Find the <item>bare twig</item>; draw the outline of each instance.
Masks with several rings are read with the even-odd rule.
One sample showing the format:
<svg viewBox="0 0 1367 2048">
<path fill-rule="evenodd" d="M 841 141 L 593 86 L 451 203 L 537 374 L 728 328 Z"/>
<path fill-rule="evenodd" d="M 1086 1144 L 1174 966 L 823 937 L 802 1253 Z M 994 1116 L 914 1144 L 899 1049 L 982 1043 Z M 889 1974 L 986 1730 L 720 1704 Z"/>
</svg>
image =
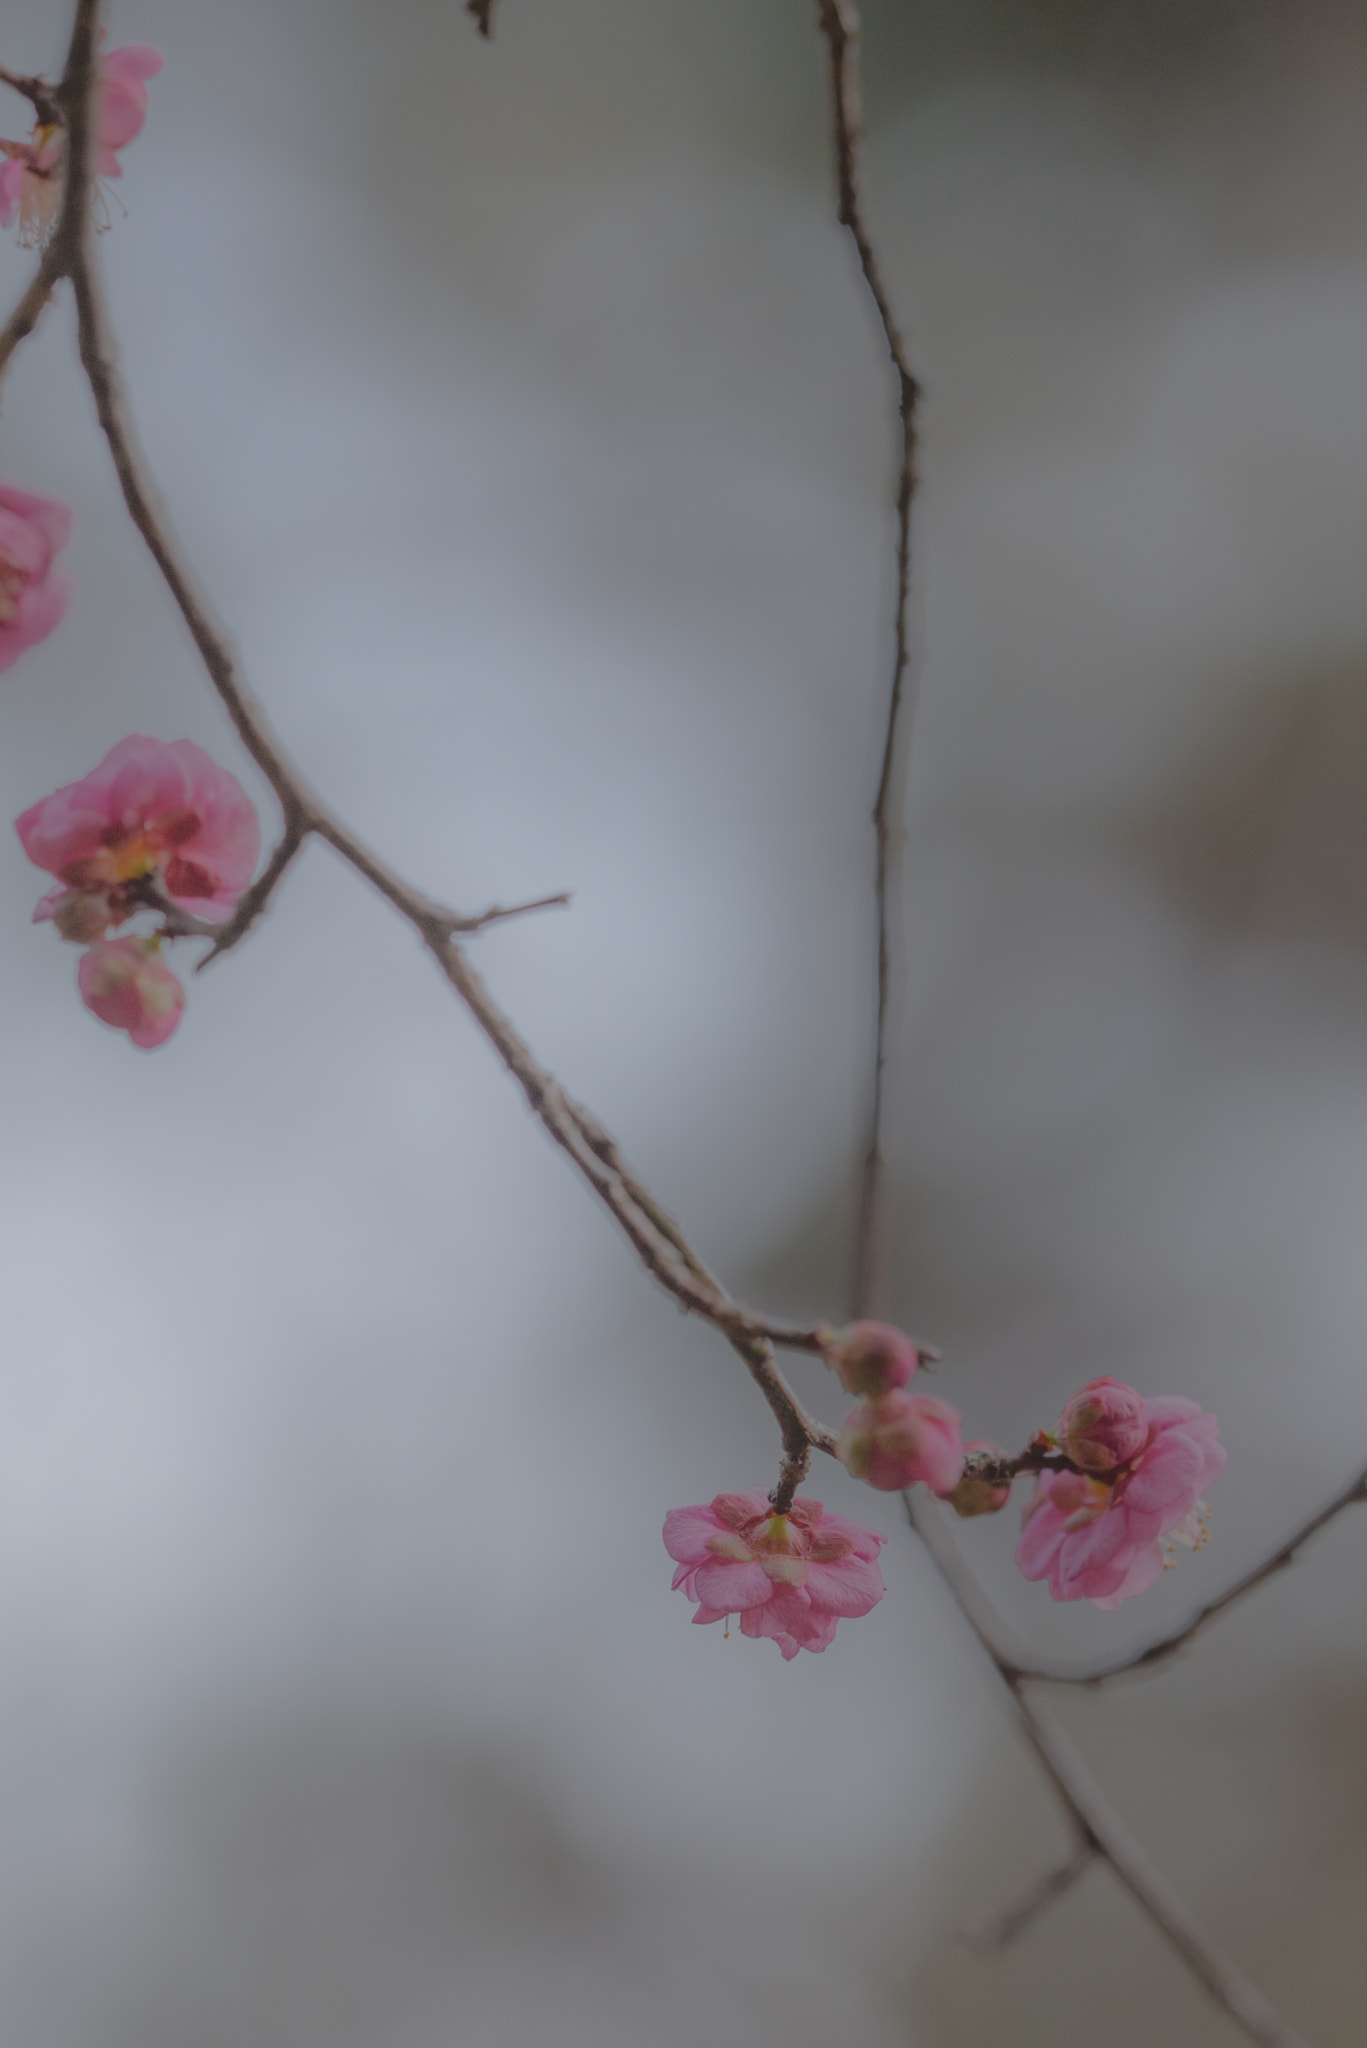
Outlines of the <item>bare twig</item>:
<svg viewBox="0 0 1367 2048">
<path fill-rule="evenodd" d="M 1214 1950 L 1183 1905 L 1110 1806 L 1068 1737 L 1027 1694 L 1030 1673 L 1017 1666 L 1001 1647 L 1001 1626 L 961 1557 L 937 1503 L 909 1492 L 903 1497 L 909 1521 L 922 1538 L 980 1644 L 1001 1677 L 1023 1731 L 1081 1841 L 1114 1870 L 1135 1901 L 1210 1994 L 1261 2048 L 1307 2048 L 1301 2037 L 1291 2030 L 1246 1977 Z M 1041 1911 L 1067 1887 L 1062 1881 L 1051 1886 L 1045 1881 L 1025 1918 Z"/>
<path fill-rule="evenodd" d="M 963 1939 L 971 1946 L 983 1952 L 997 1951 L 1007 1946 L 1023 1933 L 1046 1908 L 1065 1893 L 1090 1867 L 1099 1852 L 1096 1842 L 1083 1831 L 1067 1859 L 1046 1872 L 1009 1908 L 971 1923 L 963 1929 Z"/>
<path fill-rule="evenodd" d="M 1028 1698 L 1020 1680 L 1009 1686 L 1026 1734 L 1061 1799 L 1143 1911 L 1214 1999 L 1261 2048 L 1308 2048 L 1303 2037 L 1294 2031 L 1245 1976 L 1214 1949 L 1182 1902 L 1114 1812 L 1073 1745 L 1049 1715 Z"/>
<path fill-rule="evenodd" d="M 475 21 L 482 37 L 492 39 L 496 0 L 466 0 L 466 11 Z"/>
<path fill-rule="evenodd" d="M 305 843 L 309 830 L 308 820 L 298 811 L 287 810 L 284 831 L 265 868 L 240 898 L 232 918 L 217 930 L 212 947 L 196 965 L 196 973 L 202 972 L 213 961 L 236 945 L 254 925 L 264 912 L 276 887 Z"/>
<path fill-rule="evenodd" d="M 32 332 L 62 275 L 62 266 L 50 247 L 44 254 L 30 283 L 18 301 L 0 333 L 0 378 L 4 375 L 15 349 Z"/>
<path fill-rule="evenodd" d="M 893 679 L 874 817 L 876 846 L 877 985 L 874 1066 L 855 1241 L 853 1303 L 855 1315 L 868 1313 L 877 1291 L 883 1177 L 882 1124 L 891 974 L 889 895 L 896 768 L 905 732 L 911 513 L 915 484 L 917 386 L 863 218 L 860 173 L 859 15 L 852 0 L 818 0 L 818 15 L 829 58 L 840 219 L 850 231 L 897 377 L 901 456 L 896 489 L 898 585 Z M 1005 1920 L 1008 1939 L 1069 1886 L 1095 1855 L 1110 1864 L 1140 1906 L 1217 2002 L 1262 2048 L 1304 2048 L 1248 1980 L 1217 1955 L 1111 1809 L 1064 1735 L 1026 1694 L 1029 1666 L 1007 1647 L 1006 1632 L 965 1563 L 936 1503 L 904 1495 L 911 1526 L 924 1538 L 959 1607 L 1001 1677 L 1024 1731 L 1073 1824 L 1080 1847 Z M 1010 1464 L 1013 1471 L 1053 1466 L 1052 1448 L 1040 1445 Z M 1273 1563 L 1250 1578 L 1250 1585 L 1278 1566 Z"/>
<path fill-rule="evenodd" d="M 908 692 L 911 517 L 916 481 L 918 385 L 863 216 L 861 155 L 860 18 L 854 0 L 818 0 L 819 25 L 828 49 L 839 218 L 853 239 L 861 273 L 875 308 L 897 384 L 900 445 L 895 497 L 897 525 L 895 635 L 893 670 L 881 766 L 873 814 L 876 865 L 877 983 L 873 1069 L 855 1237 L 852 1297 L 855 1315 L 866 1314 L 876 1293 L 880 1232 L 878 1215 L 884 1166 L 882 1147 L 883 1096 L 891 973 L 889 898 L 892 856 L 897 832 L 897 767 L 913 708 Z"/>
</svg>

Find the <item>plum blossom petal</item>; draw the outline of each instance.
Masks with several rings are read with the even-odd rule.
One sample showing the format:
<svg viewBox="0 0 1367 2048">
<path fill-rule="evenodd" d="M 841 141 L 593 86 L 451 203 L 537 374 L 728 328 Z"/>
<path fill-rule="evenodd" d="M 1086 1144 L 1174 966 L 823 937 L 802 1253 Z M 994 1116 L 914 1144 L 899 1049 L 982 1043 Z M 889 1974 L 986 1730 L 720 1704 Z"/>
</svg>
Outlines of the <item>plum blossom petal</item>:
<svg viewBox="0 0 1367 2048">
<path fill-rule="evenodd" d="M 48 636 L 63 616 L 71 594 L 68 581 L 54 571 L 54 557 L 67 544 L 72 516 L 69 507 L 0 482 L 0 672 L 12 666 L 27 649 Z"/>
<path fill-rule="evenodd" d="M 122 175 L 116 152 L 133 140 L 144 126 L 148 108 L 147 81 L 162 70 L 165 58 L 151 46 L 131 45 L 113 50 L 102 56 L 100 97 L 97 121 L 95 173 L 98 177 L 113 178 Z"/>
<path fill-rule="evenodd" d="M 886 1591 L 876 1560 L 885 1538 L 839 1516 L 826 1514 L 821 1502 L 798 1496 L 787 1514 L 776 1514 L 763 1488 L 739 1494 L 717 1495 L 710 1505 L 670 1510 L 664 1525 L 665 1546 L 678 1565 L 672 1585 L 700 1604 L 693 1621 L 706 1623 L 738 1613 L 744 1635 L 774 1640 L 789 1662 L 800 1649 L 822 1652 L 833 1640 L 839 1618 L 868 1614 Z"/>
</svg>

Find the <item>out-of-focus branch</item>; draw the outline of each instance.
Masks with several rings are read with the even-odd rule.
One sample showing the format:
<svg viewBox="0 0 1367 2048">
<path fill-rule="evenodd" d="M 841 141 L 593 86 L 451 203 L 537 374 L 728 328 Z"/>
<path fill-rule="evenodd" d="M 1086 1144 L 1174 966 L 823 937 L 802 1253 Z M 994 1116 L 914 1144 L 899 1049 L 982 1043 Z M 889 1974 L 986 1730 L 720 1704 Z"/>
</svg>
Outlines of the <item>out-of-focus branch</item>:
<svg viewBox="0 0 1367 2048">
<path fill-rule="evenodd" d="M 476 22 L 480 35 L 487 39 L 492 39 L 496 0 L 466 0 L 466 11 Z"/>
<path fill-rule="evenodd" d="M 911 516 L 916 483 L 918 384 L 864 219 L 862 185 L 862 124 L 860 71 L 860 16 L 854 0 L 818 0 L 818 19 L 828 52 L 839 219 L 852 236 L 862 276 L 872 299 L 896 380 L 900 445 L 895 493 L 897 532 L 893 671 L 880 772 L 873 812 L 876 869 L 877 979 L 872 1085 L 862 1164 L 854 1249 L 852 1298 L 855 1316 L 867 1314 L 876 1292 L 880 1243 L 880 1199 L 883 1174 L 882 1119 L 891 974 L 889 899 L 891 867 L 900 824 L 897 814 L 898 768 L 913 708 L 908 691 Z"/>
<path fill-rule="evenodd" d="M 895 827 L 896 770 L 906 725 L 911 506 L 916 484 L 916 414 L 919 392 L 863 215 L 860 155 L 859 15 L 853 0 L 817 0 L 819 25 L 828 51 L 840 220 L 851 234 L 897 378 L 901 455 L 895 495 L 898 539 L 894 669 L 875 806 L 876 1014 L 872 1084 L 855 1238 L 853 1305 L 855 1315 L 868 1314 L 877 1290 L 884 1168 L 882 1127 L 891 973 L 889 886 Z M 1028 1897 L 996 1923 L 997 1939 L 1009 1939 L 1070 1886 L 1094 1857 L 1108 1863 L 1142 1909 L 1211 1995 L 1261 2048 L 1306 2048 L 1248 1980 L 1217 1954 L 1110 1807 L 1061 1729 L 1034 1704 L 1025 1687 L 1033 1673 L 1007 1649 L 1005 1633 L 964 1560 L 936 1501 L 904 1495 L 911 1526 L 923 1537 L 961 1611 L 998 1672 L 1025 1734 L 1069 1817 L 1079 1846 L 1064 1865 L 1046 1874 Z M 1042 1443 L 1002 1468 L 1004 1475 L 1056 1466 L 1053 1448 Z M 1228 1597 L 1235 1597 L 1280 1565 L 1276 1559 Z"/>
<path fill-rule="evenodd" d="M 963 1938 L 971 1946 L 983 1952 L 993 1952 L 1008 1946 L 1034 1922 L 1050 1904 L 1063 1895 L 1090 1867 L 1099 1852 L 1097 1843 L 1084 1831 L 1067 1859 L 1048 1871 L 1021 1895 L 1013 1905 L 997 1914 L 984 1917 L 969 1924 L 963 1929 Z"/>
<path fill-rule="evenodd" d="M 1105 1798 L 1069 1737 L 1028 1694 L 1031 1674 L 1014 1663 L 1001 1646 L 1004 1632 L 964 1561 L 937 1502 L 910 1492 L 903 1496 L 908 1520 L 923 1540 L 955 1600 L 1004 1684 L 1022 1731 L 1062 1804 L 1081 1847 L 1067 1864 L 1049 1873 L 1023 1903 L 998 1921 L 1008 1940 L 1069 1887 L 1084 1866 L 1073 1867 L 1083 1847 L 1113 1869 L 1138 1905 L 1213 1998 L 1260 2048 L 1307 2048 L 1307 2044 L 1281 2018 L 1247 1977 L 1217 1952 Z"/>
</svg>

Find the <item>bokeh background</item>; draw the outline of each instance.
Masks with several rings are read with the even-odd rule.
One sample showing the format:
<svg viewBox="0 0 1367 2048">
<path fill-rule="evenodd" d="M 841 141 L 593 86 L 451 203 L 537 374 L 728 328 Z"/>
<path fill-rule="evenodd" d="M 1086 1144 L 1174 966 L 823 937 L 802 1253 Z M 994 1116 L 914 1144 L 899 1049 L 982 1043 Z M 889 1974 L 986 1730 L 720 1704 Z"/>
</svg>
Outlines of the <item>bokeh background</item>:
<svg viewBox="0 0 1367 2048">
<path fill-rule="evenodd" d="M 14 844 L 1 864 L 0 2025 L 9 2048 L 967 2048 L 1084 2048 L 1224 2047 L 1237 2039 L 1100 1871 L 1006 1956 L 980 1959 L 955 1934 L 1055 1859 L 1066 1837 L 982 1664 L 897 1511 L 824 1469 L 824 1498 L 888 1530 L 888 1599 L 817 1660 L 691 1628 L 658 1538 L 664 1508 L 769 1478 L 773 1429 L 725 1348 L 652 1291 L 394 917 L 314 848 L 255 938 L 195 985 L 179 1037 L 145 1057 L 79 1008 L 72 953 L 27 919 L 42 884 Z M 456 0 L 121 0 L 111 34 L 167 53 L 103 248 L 138 421 L 177 521 L 277 725 L 318 786 L 408 874 L 465 908 L 571 886 L 574 908 L 484 935 L 478 962 L 542 1056 L 600 1115 L 737 1290 L 778 1312 L 841 1314 L 870 1025 L 867 825 L 890 638 L 889 396 L 876 336 L 831 209 L 821 50 L 797 0 L 503 0 L 496 45 L 481 45 Z M 1231 1455 L 1208 1548 L 1125 1613 L 1057 1609 L 1011 1567 L 1014 1516 L 966 1531 L 991 1592 L 1030 1642 L 1084 1656 L 1137 1642 L 1215 1592 L 1367 1456 L 1367 573 L 1366 18 L 1346 0 L 867 0 L 868 205 L 928 389 L 915 577 L 921 688 L 899 924 L 887 1309 L 945 1348 L 938 1387 L 981 1433 L 1016 1443 L 1098 1371 L 1218 1408 Z M 1346 1516 L 1300 1566 L 1223 1621 L 1171 1674 L 1060 1708 L 1123 1811 L 1214 1934 L 1319 2048 L 1359 2043 L 1367 1882 L 1363 1529 Z M 8 818 L 132 731 L 195 736 L 252 781 L 119 505 L 59 306 L 13 367 L 0 420 L 4 474 L 77 506 L 72 615 L 2 686 L 0 791 Z M 58 0 L 8 0 L 0 59 L 53 69 L 67 30 Z M 839 1416 L 817 1368 L 797 1363 L 809 1399 Z M 4 248 L 0 289 L 17 293 L 29 259 Z"/>
</svg>

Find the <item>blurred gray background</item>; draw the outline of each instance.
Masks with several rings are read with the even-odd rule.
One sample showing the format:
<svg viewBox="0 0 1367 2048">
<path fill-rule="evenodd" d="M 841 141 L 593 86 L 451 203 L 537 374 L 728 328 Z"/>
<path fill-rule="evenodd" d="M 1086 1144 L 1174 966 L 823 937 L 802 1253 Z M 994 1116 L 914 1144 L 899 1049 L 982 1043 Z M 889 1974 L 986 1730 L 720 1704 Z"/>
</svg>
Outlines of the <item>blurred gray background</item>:
<svg viewBox="0 0 1367 2048">
<path fill-rule="evenodd" d="M 43 882 L 14 845 L 0 865 L 4 1334 L 0 1357 L 0 2031 L 15 2048 L 953 2048 L 1143 2048 L 1225 2048 L 1237 2038 L 1099 1871 L 1007 1956 L 980 1960 L 954 1934 L 1057 1857 L 1064 1832 L 970 1642 L 888 1502 L 823 1468 L 813 1491 L 889 1532 L 886 1601 L 814 1659 L 691 1628 L 658 1537 L 664 1508 L 771 1477 L 772 1426 L 724 1347 L 651 1290 L 393 916 L 314 848 L 257 937 L 197 984 L 174 1044 L 143 1057 L 79 1008 L 72 953 L 27 920 Z M 491 49 L 452 0 L 122 0 L 111 33 L 167 53 L 103 249 L 140 428 L 177 520 L 276 723 L 315 782 L 406 872 L 465 908 L 571 886 L 574 909 L 485 935 L 478 962 L 543 1057 L 600 1115 L 736 1288 L 778 1312 L 840 1314 L 870 1019 L 866 820 L 887 674 L 889 397 L 876 338 L 831 209 L 821 51 L 798 0 L 505 0 Z M 966 1531 L 992 1593 L 1039 1648 L 1095 1655 L 1142 1639 L 1215 1592 L 1367 1456 L 1367 574 L 1367 140 L 1362 9 L 1310 0 L 868 0 L 869 208 L 928 388 L 915 581 L 924 691 L 911 774 L 893 1091 L 890 1310 L 947 1351 L 937 1385 L 978 1432 L 1014 1444 L 1099 1371 L 1215 1406 L 1231 1453 L 1207 1550 L 1119 1615 L 1055 1607 L 1011 1565 L 1016 1515 Z M 1367 1886 L 1363 1528 L 1345 1517 L 1302 1565 L 1220 1624 L 1172 1674 L 1061 1708 L 1123 1811 L 1213 1932 L 1319 2048 L 1360 2043 Z M 253 783 L 116 499 L 61 306 L 18 360 L 3 397 L 3 473 L 77 505 L 67 625 L 0 684 L 0 790 L 7 819 L 133 730 L 197 737 Z M 57 0 L 8 0 L 0 60 L 54 69 L 67 29 Z M 3 248 L 0 289 L 17 293 L 29 259 Z M 839 1417 L 818 1369 L 797 1364 L 808 1397 Z"/>
</svg>

